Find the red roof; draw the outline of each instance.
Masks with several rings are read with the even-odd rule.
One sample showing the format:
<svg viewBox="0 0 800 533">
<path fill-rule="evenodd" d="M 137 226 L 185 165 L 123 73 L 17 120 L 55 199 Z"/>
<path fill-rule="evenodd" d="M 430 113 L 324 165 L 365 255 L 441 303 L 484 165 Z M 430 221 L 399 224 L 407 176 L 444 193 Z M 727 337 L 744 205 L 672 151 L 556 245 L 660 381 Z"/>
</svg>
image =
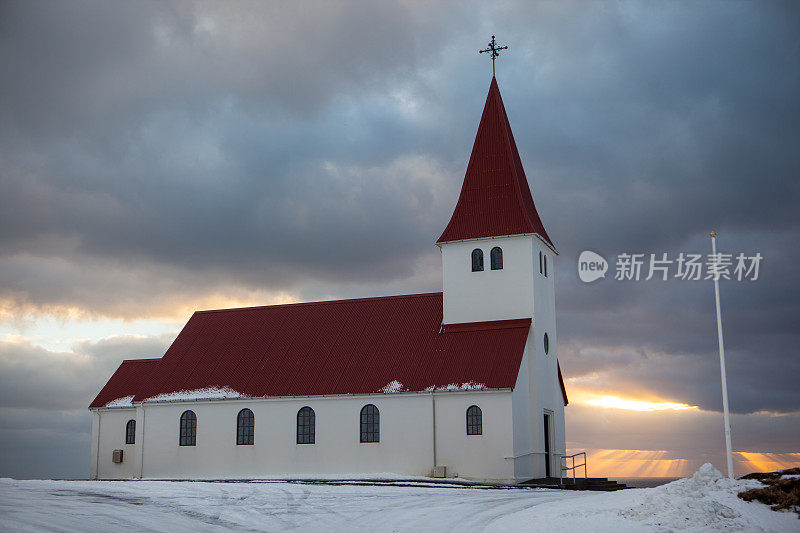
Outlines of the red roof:
<svg viewBox="0 0 800 533">
<path fill-rule="evenodd" d="M 450 221 L 437 243 L 485 237 L 527 234 L 536 234 L 555 250 L 536 210 L 496 81 L 493 76 L 458 202 Z"/>
<path fill-rule="evenodd" d="M 529 319 L 442 325 L 442 293 L 425 294 L 195 312 L 162 359 L 125 361 L 89 407 L 100 407 L 117 398 L 134 395 L 134 401 L 141 401 L 156 395 L 207 388 L 230 388 L 248 397 L 377 393 L 394 381 L 400 382 L 404 391 L 419 391 L 451 385 L 474 384 L 490 389 L 511 388 L 515 385 L 531 323 Z"/>
<path fill-rule="evenodd" d="M 136 395 L 145 383 L 154 378 L 161 359 L 151 359 L 124 360 L 91 404 L 90 407 L 101 407 L 114 400 Z"/>
</svg>

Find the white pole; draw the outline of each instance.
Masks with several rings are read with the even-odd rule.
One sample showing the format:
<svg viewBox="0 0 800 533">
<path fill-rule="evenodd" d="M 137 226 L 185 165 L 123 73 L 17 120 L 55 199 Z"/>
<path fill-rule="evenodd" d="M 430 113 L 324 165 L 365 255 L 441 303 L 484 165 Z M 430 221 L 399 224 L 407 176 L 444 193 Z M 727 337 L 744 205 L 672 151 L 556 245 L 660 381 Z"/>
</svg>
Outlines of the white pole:
<svg viewBox="0 0 800 533">
<path fill-rule="evenodd" d="M 718 339 L 720 359 L 722 393 L 724 417 L 724 430 L 726 445 L 726 453 L 728 476 L 730 478 L 734 478 L 731 437 L 731 432 L 728 403 L 726 371 L 721 316 L 718 276 L 714 276 L 714 282 Z M 716 234 L 713 230 L 710 234 L 712 243 L 712 252 L 716 257 L 716 247 L 715 240 Z"/>
</svg>

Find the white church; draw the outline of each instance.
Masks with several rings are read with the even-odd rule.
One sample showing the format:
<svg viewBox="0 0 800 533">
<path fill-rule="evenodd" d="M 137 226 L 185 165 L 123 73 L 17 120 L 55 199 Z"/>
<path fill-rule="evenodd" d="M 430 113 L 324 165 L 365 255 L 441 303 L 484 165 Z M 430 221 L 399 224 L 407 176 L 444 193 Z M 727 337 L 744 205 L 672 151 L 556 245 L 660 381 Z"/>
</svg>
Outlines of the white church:
<svg viewBox="0 0 800 533">
<path fill-rule="evenodd" d="M 161 359 L 124 360 L 88 408 L 92 412 L 91 479 L 179 479 L 348 478 L 386 473 L 509 482 L 559 476 L 565 449 L 564 408 L 568 402 L 558 362 L 554 291 L 555 248 L 537 213 L 496 81 L 493 77 L 459 198 L 451 219 L 436 243 L 442 254 L 443 292 L 195 312 Z"/>
</svg>

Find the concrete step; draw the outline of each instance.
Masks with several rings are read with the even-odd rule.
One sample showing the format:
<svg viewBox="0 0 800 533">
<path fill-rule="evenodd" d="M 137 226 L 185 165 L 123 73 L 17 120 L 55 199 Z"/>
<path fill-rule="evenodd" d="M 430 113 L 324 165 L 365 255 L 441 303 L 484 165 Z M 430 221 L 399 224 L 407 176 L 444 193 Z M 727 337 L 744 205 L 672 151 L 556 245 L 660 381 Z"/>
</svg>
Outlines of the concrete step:
<svg viewBox="0 0 800 533">
<path fill-rule="evenodd" d="M 628 488 L 626 485 L 606 478 L 562 478 L 538 478 L 527 480 L 521 484 L 539 487 L 560 488 L 570 490 L 612 491 Z"/>
<path fill-rule="evenodd" d="M 571 478 L 568 483 L 565 483 L 564 488 L 571 490 L 611 491 L 621 490 L 627 488 L 627 485 L 605 478 L 577 478 L 573 480 Z"/>
</svg>

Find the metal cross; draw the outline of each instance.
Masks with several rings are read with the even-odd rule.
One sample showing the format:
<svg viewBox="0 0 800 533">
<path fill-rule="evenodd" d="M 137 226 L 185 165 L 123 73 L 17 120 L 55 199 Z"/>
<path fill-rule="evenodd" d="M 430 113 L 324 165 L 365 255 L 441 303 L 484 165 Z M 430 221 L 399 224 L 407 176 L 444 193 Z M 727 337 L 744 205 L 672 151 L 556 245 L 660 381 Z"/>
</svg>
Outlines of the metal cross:
<svg viewBox="0 0 800 533">
<path fill-rule="evenodd" d="M 483 50 L 479 50 L 479 53 L 491 52 L 490 56 L 492 61 L 493 78 L 495 74 L 495 58 L 499 56 L 499 51 L 501 50 L 508 49 L 508 46 L 502 46 L 498 47 L 496 44 L 495 37 L 496 36 L 492 35 L 492 39 L 490 43 L 488 43 L 487 48 Z"/>
</svg>

